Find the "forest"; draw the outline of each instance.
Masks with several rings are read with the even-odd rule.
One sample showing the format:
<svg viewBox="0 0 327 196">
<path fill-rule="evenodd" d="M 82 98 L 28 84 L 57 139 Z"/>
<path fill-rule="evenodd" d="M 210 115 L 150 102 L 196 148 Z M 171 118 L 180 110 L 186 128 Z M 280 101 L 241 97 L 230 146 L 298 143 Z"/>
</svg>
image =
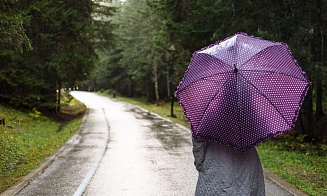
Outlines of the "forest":
<svg viewBox="0 0 327 196">
<path fill-rule="evenodd" d="M 101 6 L 97 3 L 89 0 L 77 1 L 33 0 L 24 1 L 14 0 L 3 0 L 0 5 L 0 33 L 1 37 L 0 44 L 0 100 L 4 103 L 8 103 L 14 106 L 18 107 L 55 109 L 59 101 L 58 96 L 59 90 L 68 86 L 73 86 L 77 83 L 87 80 L 95 70 L 97 63 L 97 59 L 96 48 L 108 47 L 112 36 L 110 36 L 111 31 L 107 31 L 111 26 L 108 21 L 99 21 L 93 19 L 99 14 L 106 13 L 110 15 L 115 9 Z M 105 33 L 102 33 L 102 26 L 105 26 Z"/>
<path fill-rule="evenodd" d="M 325 115 L 327 108 L 326 78 L 327 72 L 325 57 L 327 15 L 325 11 L 327 6 L 325 0 L 306 1 L 302 0 L 156 0 L 129 0 L 123 1 L 107 0 L 74 0 L 66 1 L 44 0 L 3 0 L 0 5 L 0 35 L 0 101 L 18 107 L 57 109 L 58 104 L 58 89 L 80 87 L 80 89 L 95 91 L 102 90 L 111 90 L 128 97 L 142 97 L 151 102 L 167 101 L 171 98 L 187 67 L 194 52 L 208 45 L 241 31 L 262 38 L 286 43 L 299 64 L 308 76 L 312 84 L 306 97 L 298 119 L 297 130 L 299 134 L 305 134 L 310 138 L 318 138 L 326 132 L 327 123 Z"/>
</svg>

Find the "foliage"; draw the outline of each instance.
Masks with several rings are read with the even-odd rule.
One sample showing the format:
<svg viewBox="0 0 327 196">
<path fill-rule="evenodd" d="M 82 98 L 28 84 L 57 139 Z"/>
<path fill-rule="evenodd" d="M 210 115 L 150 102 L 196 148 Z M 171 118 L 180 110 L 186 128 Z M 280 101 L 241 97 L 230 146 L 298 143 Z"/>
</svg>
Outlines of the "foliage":
<svg viewBox="0 0 327 196">
<path fill-rule="evenodd" d="M 24 24 L 25 25 L 29 24 L 30 17 L 26 13 L 26 9 L 24 9 L 24 3 L 13 0 L 5 1 L 0 5 L 0 34 L 1 38 L 0 43 L 0 57 L 3 58 L 8 57 L 17 53 L 32 49 L 31 43 L 25 32 Z"/>
<path fill-rule="evenodd" d="M 115 16 L 112 21 L 119 27 L 115 31 L 116 43 L 116 47 L 106 52 L 101 53 L 105 61 L 100 61 L 98 72 L 95 78 L 97 88 L 106 88 L 114 89 L 128 96 L 145 96 L 148 100 L 152 100 L 156 97 L 167 97 L 167 70 L 170 70 L 166 63 L 171 64 L 171 55 L 168 48 L 172 45 L 167 37 L 167 33 L 163 16 L 154 14 L 155 11 L 150 9 L 150 5 L 145 0 L 139 1 L 130 0 L 119 9 L 123 10 Z"/>
<path fill-rule="evenodd" d="M 31 110 L 33 111 L 29 113 L 29 117 L 30 116 L 34 118 L 36 118 L 41 117 L 39 116 L 43 113 L 39 112 L 35 107 Z"/>
<path fill-rule="evenodd" d="M 2 60 L 0 64 L 0 98 L 2 102 L 7 102 L 16 106 L 44 108 L 53 110 L 57 100 L 57 90 L 66 87 L 72 87 L 87 79 L 93 74 L 97 57 L 95 51 L 95 47 L 101 48 L 105 39 L 109 48 L 111 31 L 110 21 L 106 21 L 100 22 L 93 19 L 93 15 L 100 12 L 98 7 L 100 7 L 98 2 L 89 0 L 77 1 L 60 1 L 50 0 L 40 1 L 36 0 L 26 1 L 5 1 L 0 8 L 0 16 L 3 16 L 0 22 L 0 28 L 3 29 L 3 38 L 0 42 L 1 47 L 0 52 Z M 107 7 L 106 12 L 110 14 L 115 10 Z M 106 32 L 102 31 L 101 25 L 107 25 Z"/>
</svg>

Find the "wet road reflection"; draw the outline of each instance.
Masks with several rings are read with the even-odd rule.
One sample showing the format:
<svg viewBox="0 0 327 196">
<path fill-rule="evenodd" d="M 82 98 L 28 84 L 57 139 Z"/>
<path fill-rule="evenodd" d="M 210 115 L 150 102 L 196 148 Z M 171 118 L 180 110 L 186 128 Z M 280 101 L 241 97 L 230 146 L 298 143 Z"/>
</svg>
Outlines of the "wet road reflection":
<svg viewBox="0 0 327 196">
<path fill-rule="evenodd" d="M 186 132 L 180 127 L 176 126 L 176 123 L 174 123 L 166 119 L 159 117 L 154 114 L 147 112 L 137 107 L 132 107 L 129 111 L 134 112 L 137 119 L 143 119 L 151 121 L 151 125 L 147 125 L 150 129 L 151 130 L 150 135 L 150 137 L 154 137 L 158 139 L 162 144 L 164 148 L 170 152 L 175 151 L 173 150 L 178 151 L 179 148 L 184 147 L 188 147 L 192 144 L 191 143 L 189 139 L 190 135 L 190 133 Z"/>
</svg>

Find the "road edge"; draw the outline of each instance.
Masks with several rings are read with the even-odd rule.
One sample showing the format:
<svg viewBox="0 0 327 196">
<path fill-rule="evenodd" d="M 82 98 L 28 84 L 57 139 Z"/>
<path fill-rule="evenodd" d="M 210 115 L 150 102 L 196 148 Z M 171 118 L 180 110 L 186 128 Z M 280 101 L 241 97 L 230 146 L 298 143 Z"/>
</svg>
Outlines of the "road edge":
<svg viewBox="0 0 327 196">
<path fill-rule="evenodd" d="M 56 151 L 49 157 L 48 157 L 42 162 L 40 166 L 33 170 L 25 176 L 23 177 L 17 182 L 6 190 L 0 194 L 0 196 L 13 196 L 16 194 L 26 186 L 41 173 L 62 153 L 66 148 L 72 144 L 77 140 L 80 138 L 80 133 L 84 126 L 86 120 L 89 113 L 89 109 L 87 107 L 81 123 L 81 124 L 75 134 L 65 143 Z"/>
<path fill-rule="evenodd" d="M 293 185 L 288 182 L 287 180 L 283 179 L 276 174 L 271 171 L 268 169 L 263 167 L 263 171 L 266 178 L 270 179 L 272 181 L 280 187 L 286 190 L 291 194 L 295 196 L 308 196 L 308 194 L 307 194 L 301 190 L 297 188 Z"/>
</svg>

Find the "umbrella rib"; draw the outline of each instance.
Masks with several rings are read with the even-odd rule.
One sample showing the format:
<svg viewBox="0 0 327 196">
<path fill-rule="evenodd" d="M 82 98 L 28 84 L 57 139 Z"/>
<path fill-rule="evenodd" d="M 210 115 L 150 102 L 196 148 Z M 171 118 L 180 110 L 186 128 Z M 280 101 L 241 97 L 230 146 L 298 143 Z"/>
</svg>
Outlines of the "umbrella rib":
<svg viewBox="0 0 327 196">
<path fill-rule="evenodd" d="M 246 61 L 240 65 L 240 68 L 248 62 L 254 57 L 260 54 L 264 51 L 272 47 L 280 46 L 282 45 L 279 44 L 275 45 L 271 45 L 266 47 L 259 51 L 256 52 L 258 53 L 251 55 L 253 56 Z"/>
<path fill-rule="evenodd" d="M 236 91 L 237 95 L 237 108 L 238 106 L 237 112 L 238 110 L 237 117 L 237 122 L 238 126 L 237 124 L 238 129 L 237 132 L 238 130 L 240 142 L 243 147 L 244 144 L 244 139 L 240 136 L 242 135 L 241 132 L 241 122 L 240 118 L 241 114 L 240 113 L 240 104 L 241 106 L 240 101 L 239 94 L 240 94 L 238 90 L 238 87 Z M 236 74 L 236 86 L 238 86 L 238 81 L 239 83 L 238 76 L 243 76 L 240 74 Z"/>
<path fill-rule="evenodd" d="M 280 115 L 284 120 L 288 126 L 292 127 L 292 124 L 290 124 L 278 109 L 271 101 L 268 97 L 263 94 L 260 89 L 256 87 L 253 83 L 241 74 L 240 75 L 241 77 L 245 79 L 248 83 L 256 89 L 261 95 L 262 96 L 271 104 L 271 107 L 272 105 L 274 109 L 275 107 L 275 109 Z"/>
<path fill-rule="evenodd" d="M 210 105 L 210 103 L 214 100 L 217 95 L 221 90 L 221 89 L 220 87 L 219 91 L 217 91 L 208 103 L 206 107 L 203 111 L 202 117 L 201 118 L 199 122 L 203 122 L 202 121 L 204 118 L 204 114 L 205 114 L 207 110 Z M 229 81 L 227 80 L 222 84 L 224 85 L 221 85 L 222 87 Z"/>
<path fill-rule="evenodd" d="M 232 73 L 233 73 L 233 70 L 230 70 L 226 71 L 210 75 L 211 76 L 204 76 L 197 79 L 181 89 L 178 90 L 178 94 L 183 91 L 183 90 L 187 88 L 196 82 L 197 82 L 201 80 L 205 80 L 205 79 L 213 77 L 221 74 Z"/>
<path fill-rule="evenodd" d="M 257 72 L 261 73 L 259 72 L 263 73 L 278 74 L 284 75 L 300 80 L 304 82 L 306 82 L 308 81 L 304 79 L 306 78 L 303 79 L 290 75 L 286 73 L 278 72 L 274 71 L 262 70 L 240 70 L 243 72 Z M 242 77 L 244 77 L 243 75 Z"/>
</svg>

